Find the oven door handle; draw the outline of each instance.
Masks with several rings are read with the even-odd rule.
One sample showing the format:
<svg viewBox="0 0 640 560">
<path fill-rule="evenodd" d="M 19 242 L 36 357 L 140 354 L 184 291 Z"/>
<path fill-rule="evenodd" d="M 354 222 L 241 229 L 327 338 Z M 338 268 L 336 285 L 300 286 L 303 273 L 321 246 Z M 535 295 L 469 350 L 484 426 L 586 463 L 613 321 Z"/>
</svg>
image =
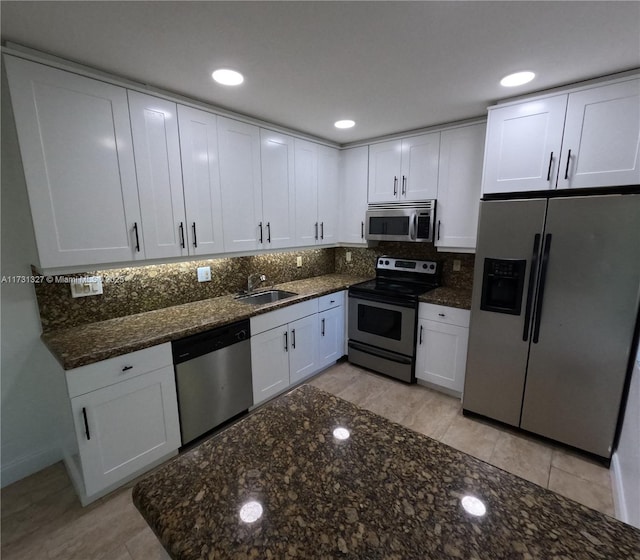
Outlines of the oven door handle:
<svg viewBox="0 0 640 560">
<path fill-rule="evenodd" d="M 363 300 L 368 302 L 377 303 L 382 303 L 395 306 L 412 309 L 416 309 L 416 304 L 409 302 L 402 302 L 395 299 L 386 297 L 383 295 L 375 295 L 371 294 L 359 293 L 355 294 L 349 293 L 349 299 Z"/>
<path fill-rule="evenodd" d="M 358 343 L 354 341 L 348 341 L 348 347 L 361 352 L 386 359 L 401 364 L 411 364 L 412 360 L 411 358 L 386 351 L 382 349 Z"/>
</svg>

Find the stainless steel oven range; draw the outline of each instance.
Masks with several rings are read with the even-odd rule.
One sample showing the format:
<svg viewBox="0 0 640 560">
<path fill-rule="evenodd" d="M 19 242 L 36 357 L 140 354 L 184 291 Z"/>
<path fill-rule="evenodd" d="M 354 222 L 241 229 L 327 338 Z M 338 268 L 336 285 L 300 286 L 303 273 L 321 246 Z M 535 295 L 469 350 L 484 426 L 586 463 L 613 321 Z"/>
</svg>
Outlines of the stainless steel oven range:
<svg viewBox="0 0 640 560">
<path fill-rule="evenodd" d="M 440 285 L 441 268 L 438 262 L 395 258 L 384 256 L 376 258 L 376 278 L 350 287 L 348 294 L 348 361 L 355 364 L 409 383 L 415 383 L 415 349 L 418 300 L 421 295 Z"/>
</svg>

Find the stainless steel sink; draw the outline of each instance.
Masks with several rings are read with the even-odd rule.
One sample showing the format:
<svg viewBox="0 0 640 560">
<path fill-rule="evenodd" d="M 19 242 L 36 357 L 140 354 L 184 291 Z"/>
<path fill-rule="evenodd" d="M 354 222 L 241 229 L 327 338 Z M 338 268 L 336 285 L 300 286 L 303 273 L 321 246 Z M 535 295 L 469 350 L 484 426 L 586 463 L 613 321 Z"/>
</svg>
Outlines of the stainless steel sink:
<svg viewBox="0 0 640 560">
<path fill-rule="evenodd" d="M 296 293 L 280 290 L 270 290 L 237 296 L 237 300 L 254 305 L 258 305 L 275 302 L 299 295 Z"/>
</svg>

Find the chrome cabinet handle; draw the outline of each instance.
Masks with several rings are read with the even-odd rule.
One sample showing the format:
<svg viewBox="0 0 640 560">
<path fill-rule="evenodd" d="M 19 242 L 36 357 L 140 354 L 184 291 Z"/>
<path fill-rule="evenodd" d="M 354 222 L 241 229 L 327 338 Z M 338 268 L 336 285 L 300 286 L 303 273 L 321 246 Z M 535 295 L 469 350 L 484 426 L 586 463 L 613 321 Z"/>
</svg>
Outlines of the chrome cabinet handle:
<svg viewBox="0 0 640 560">
<path fill-rule="evenodd" d="M 184 226 L 183 222 L 180 222 L 179 228 L 180 234 L 180 244 L 181 248 L 185 248 Z"/>
<path fill-rule="evenodd" d="M 551 171 L 553 160 L 553 152 L 551 152 L 550 157 L 549 164 L 548 168 L 547 181 L 550 181 L 551 175 Z"/>
<path fill-rule="evenodd" d="M 292 329 L 291 333 L 292 335 L 292 344 L 291 342 L 292 349 L 295 349 L 295 329 Z"/>
<path fill-rule="evenodd" d="M 325 320 L 324 317 L 321 321 L 321 336 L 325 337 Z"/>
<path fill-rule="evenodd" d="M 364 239 L 364 223 L 365 222 L 361 221 L 361 239 Z"/>
<path fill-rule="evenodd" d="M 84 421 L 85 433 L 87 440 L 91 439 L 89 428 L 87 415 L 85 406 L 84 408 L 83 406 L 82 411 Z"/>
<path fill-rule="evenodd" d="M 284 348 L 285 352 L 288 352 L 288 333 L 286 330 L 284 333 Z"/>
<path fill-rule="evenodd" d="M 315 225 L 315 240 L 318 240 L 319 236 L 318 235 L 318 222 L 316 222 Z"/>
<path fill-rule="evenodd" d="M 137 222 L 134 222 L 134 226 L 133 227 L 135 235 L 136 243 L 135 248 L 137 252 L 140 252 L 140 248 L 139 237 Z"/>
<path fill-rule="evenodd" d="M 271 243 L 271 235 L 270 222 L 267 222 L 266 226 L 267 228 L 267 242 L 270 243 Z"/>
<path fill-rule="evenodd" d="M 324 222 L 320 222 L 320 239 L 324 240 Z"/>
<path fill-rule="evenodd" d="M 194 222 L 192 223 L 193 241 L 193 246 L 196 247 L 197 247 L 197 240 L 196 227 L 196 223 Z"/>
<path fill-rule="evenodd" d="M 407 180 L 406 176 L 403 175 L 402 178 L 402 195 L 406 195 L 406 182 L 407 184 L 406 178 Z"/>
<path fill-rule="evenodd" d="M 259 222 L 260 236 L 259 242 L 262 244 L 263 242 L 263 222 Z"/>
<path fill-rule="evenodd" d="M 568 180 L 568 176 L 570 163 L 571 157 L 571 150 L 569 149 L 568 151 L 566 168 L 565 171 L 565 180 Z"/>
<path fill-rule="evenodd" d="M 394 196 L 398 195 L 397 194 L 397 188 L 398 180 L 397 176 L 394 176 Z"/>
</svg>

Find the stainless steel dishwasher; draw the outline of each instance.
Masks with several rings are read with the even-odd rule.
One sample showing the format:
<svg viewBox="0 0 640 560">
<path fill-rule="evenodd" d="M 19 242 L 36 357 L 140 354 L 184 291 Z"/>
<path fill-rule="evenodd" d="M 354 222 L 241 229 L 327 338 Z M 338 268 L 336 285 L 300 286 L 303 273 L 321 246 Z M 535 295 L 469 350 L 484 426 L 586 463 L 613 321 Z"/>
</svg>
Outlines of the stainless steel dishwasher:
<svg viewBox="0 0 640 560">
<path fill-rule="evenodd" d="M 183 446 L 231 418 L 247 410 L 253 403 L 250 339 L 250 322 L 245 320 L 171 342 L 175 371 L 182 441 Z"/>
</svg>

